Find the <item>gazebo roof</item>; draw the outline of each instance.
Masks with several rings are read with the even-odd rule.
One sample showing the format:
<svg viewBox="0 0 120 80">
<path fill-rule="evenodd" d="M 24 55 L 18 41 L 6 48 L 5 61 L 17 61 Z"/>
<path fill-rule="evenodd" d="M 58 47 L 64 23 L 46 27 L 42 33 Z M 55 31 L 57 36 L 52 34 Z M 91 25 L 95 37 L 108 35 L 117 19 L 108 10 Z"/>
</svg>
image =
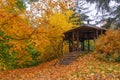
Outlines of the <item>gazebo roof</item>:
<svg viewBox="0 0 120 80">
<path fill-rule="evenodd" d="M 108 29 L 98 27 L 93 25 L 88 24 L 85 24 L 81 25 L 81 26 L 70 30 L 64 33 L 65 35 L 65 40 L 70 39 L 71 38 L 73 33 L 75 34 L 73 35 L 79 35 L 79 38 L 82 39 L 86 40 L 87 39 L 94 39 L 94 37 L 96 37 L 100 35 L 102 32 L 102 34 L 106 32 L 105 31 Z M 75 39 L 76 39 L 76 38 L 75 37 Z"/>
<path fill-rule="evenodd" d="M 108 29 L 98 27 L 98 26 L 88 24 L 84 24 L 79 27 L 69 30 L 70 31 L 65 32 L 65 34 L 70 33 L 76 31 L 80 31 L 81 32 L 85 31 L 98 30 L 102 30 L 106 31 Z"/>
</svg>

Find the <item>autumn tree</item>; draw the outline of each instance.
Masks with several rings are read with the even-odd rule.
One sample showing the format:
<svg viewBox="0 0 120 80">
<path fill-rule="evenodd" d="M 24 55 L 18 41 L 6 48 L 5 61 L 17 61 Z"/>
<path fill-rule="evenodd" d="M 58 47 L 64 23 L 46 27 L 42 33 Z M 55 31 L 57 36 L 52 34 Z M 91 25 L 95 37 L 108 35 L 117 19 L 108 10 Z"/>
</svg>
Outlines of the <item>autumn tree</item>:
<svg viewBox="0 0 120 80">
<path fill-rule="evenodd" d="M 41 0 L 37 2 L 31 2 L 31 8 L 26 13 L 25 6 L 22 0 L 12 0 L 13 1 L 9 0 L 5 1 L 1 1 L 0 16 L 0 52 L 1 57 L 0 62 L 0 69 L 4 69 L 3 70 L 7 69 L 11 69 L 23 67 L 27 66 L 36 65 L 41 62 L 44 61 L 50 60 L 54 58 L 58 57 L 59 53 L 60 55 L 61 49 L 62 40 L 64 36 L 63 33 L 71 28 L 76 25 L 71 22 L 70 17 L 75 13 L 71 10 L 68 10 L 71 8 L 72 2 L 70 2 L 70 0 L 61 1 L 63 0 L 58 1 L 54 1 L 50 0 L 47 1 Z"/>
<path fill-rule="evenodd" d="M 27 62 L 25 61 L 31 61 L 32 59 L 31 54 L 28 54 L 29 50 L 28 46 L 31 45 L 29 40 L 27 40 L 31 37 L 33 30 L 34 32 L 34 28 L 31 26 L 29 26 L 29 22 L 27 18 L 26 19 L 24 15 L 25 13 L 24 4 L 23 6 L 21 0 L 8 0 L 6 1 L 1 1 L 0 16 L 1 20 L 0 18 L 0 59 L 1 57 L 0 62 L 0 69 L 4 69 L 3 70 L 7 69 L 11 69 L 21 67 Z M 20 3 L 22 4 L 19 4 Z"/>
<path fill-rule="evenodd" d="M 41 38 L 39 37 L 39 41 L 38 42 L 41 43 L 40 45 L 37 46 L 40 47 L 41 46 L 43 48 L 43 46 L 42 45 L 44 45 L 44 49 L 42 50 L 42 55 L 41 58 L 48 60 L 47 59 L 51 59 L 54 58 L 56 56 L 58 57 L 58 54 L 60 54 L 61 47 L 60 47 L 62 43 L 62 40 L 64 36 L 63 34 L 66 31 L 72 28 L 73 26 L 76 26 L 77 24 L 74 24 L 72 23 L 72 20 L 75 20 L 78 19 L 78 17 L 77 18 L 72 18 L 72 19 L 69 18 L 74 14 L 74 11 L 73 10 L 69 10 L 72 9 L 72 7 L 74 6 L 74 3 L 75 1 L 72 0 L 59 0 L 59 1 L 47 0 L 48 1 L 41 0 L 37 2 L 33 2 L 33 3 L 31 3 L 30 8 L 27 12 L 26 16 L 28 16 L 29 19 L 29 18 L 34 27 L 35 26 L 36 27 L 36 33 L 38 31 L 39 33 L 38 33 L 38 36 L 45 35 L 44 37 L 42 37 Z M 41 31 L 46 31 L 41 33 Z M 35 44 L 38 44 L 38 43 L 36 43 L 36 41 L 35 41 Z M 47 41 L 47 44 L 44 41 Z M 41 35 L 39 33 L 41 33 Z M 43 29 L 45 29 L 43 30 Z M 40 48 L 39 49 L 40 50 Z M 43 42 L 42 41 L 43 41 Z M 42 43 L 41 42 L 42 42 Z M 44 44 L 45 43 L 45 44 Z M 46 46 L 45 46 L 46 45 Z M 60 55 L 59 56 L 60 56 Z M 47 57 L 47 58 L 46 58 Z"/>
</svg>

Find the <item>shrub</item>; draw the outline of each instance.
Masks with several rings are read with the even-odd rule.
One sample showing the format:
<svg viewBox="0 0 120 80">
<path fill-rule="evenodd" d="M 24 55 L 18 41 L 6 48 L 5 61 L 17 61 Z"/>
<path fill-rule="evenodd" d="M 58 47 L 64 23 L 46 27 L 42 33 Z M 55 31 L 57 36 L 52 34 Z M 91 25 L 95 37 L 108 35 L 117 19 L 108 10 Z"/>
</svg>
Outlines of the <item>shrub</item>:
<svg viewBox="0 0 120 80">
<path fill-rule="evenodd" d="M 29 54 L 30 58 L 31 56 L 31 61 L 30 61 L 25 65 L 30 66 L 35 66 L 39 64 L 40 62 L 39 58 L 41 54 L 41 52 L 37 50 L 34 46 L 30 45 L 29 45 L 27 50 Z"/>
<path fill-rule="evenodd" d="M 120 56 L 116 57 L 115 61 L 118 62 L 120 62 Z"/>
<path fill-rule="evenodd" d="M 10 40 L 8 40 L 9 37 L 5 35 L 4 31 L 0 30 L 0 39 L 1 37 L 0 42 L 0 70 L 13 69 L 18 66 L 16 65 L 17 61 L 18 61 L 16 57 L 16 55 L 19 54 L 15 51 L 11 51 L 10 53 L 10 49 L 12 46 L 6 43 Z"/>
<path fill-rule="evenodd" d="M 114 61 L 118 61 L 119 60 L 120 52 L 120 30 L 108 30 L 105 35 L 100 36 L 97 40 L 95 46 L 95 52 L 97 53 L 101 53 L 99 54 L 104 55 L 104 57 L 108 60 Z"/>
</svg>

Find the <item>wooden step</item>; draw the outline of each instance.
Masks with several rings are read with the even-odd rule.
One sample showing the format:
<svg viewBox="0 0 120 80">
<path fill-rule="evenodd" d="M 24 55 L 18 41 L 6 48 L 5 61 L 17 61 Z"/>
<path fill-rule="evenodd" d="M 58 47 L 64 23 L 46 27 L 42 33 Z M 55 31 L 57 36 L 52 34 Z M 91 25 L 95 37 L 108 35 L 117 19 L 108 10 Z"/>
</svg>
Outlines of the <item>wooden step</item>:
<svg viewBox="0 0 120 80">
<path fill-rule="evenodd" d="M 63 57 L 65 58 L 61 59 L 60 64 L 64 65 L 68 65 L 74 61 L 78 61 L 76 60 L 79 55 L 78 53 L 74 52 L 70 53 L 67 55 Z"/>
</svg>

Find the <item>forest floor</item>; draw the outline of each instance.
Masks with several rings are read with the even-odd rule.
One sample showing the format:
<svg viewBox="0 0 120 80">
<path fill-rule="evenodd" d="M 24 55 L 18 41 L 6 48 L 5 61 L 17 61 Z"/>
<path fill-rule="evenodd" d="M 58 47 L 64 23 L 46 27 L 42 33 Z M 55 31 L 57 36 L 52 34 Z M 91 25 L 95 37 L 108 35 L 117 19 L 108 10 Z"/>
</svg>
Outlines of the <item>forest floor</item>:
<svg viewBox="0 0 120 80">
<path fill-rule="evenodd" d="M 0 80 L 120 80 L 120 65 L 119 63 L 107 62 L 101 61 L 95 58 L 93 54 L 88 54 L 83 56 L 82 56 L 77 59 L 77 61 L 75 61 L 72 63 L 68 65 L 62 65 L 58 64 L 54 65 L 57 60 L 55 60 L 48 62 L 43 63 L 35 67 L 19 69 L 13 70 L 1 71 L 0 74 Z"/>
</svg>

